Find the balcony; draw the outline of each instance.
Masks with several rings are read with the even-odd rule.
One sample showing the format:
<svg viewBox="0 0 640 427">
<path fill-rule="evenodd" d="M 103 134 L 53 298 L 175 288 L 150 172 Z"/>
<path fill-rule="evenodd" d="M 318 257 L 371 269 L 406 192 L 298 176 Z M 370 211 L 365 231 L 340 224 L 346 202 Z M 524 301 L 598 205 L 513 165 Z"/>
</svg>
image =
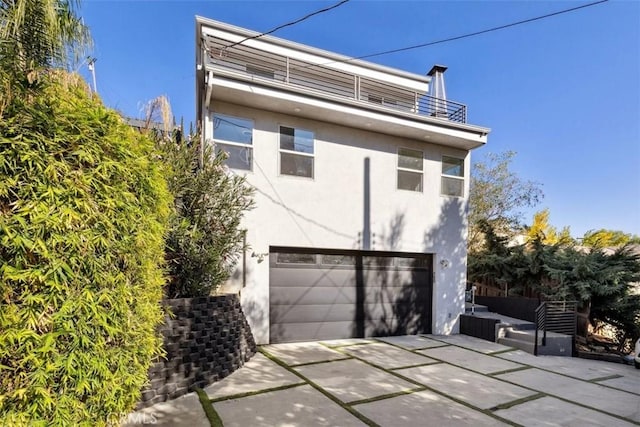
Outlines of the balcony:
<svg viewBox="0 0 640 427">
<path fill-rule="evenodd" d="M 203 34 L 203 45 L 205 50 L 204 61 L 205 68 L 218 76 L 275 87 L 298 93 L 304 93 L 324 99 L 329 99 L 337 101 L 346 100 L 357 105 L 388 114 L 398 113 L 406 117 L 437 119 L 436 122 L 467 124 L 467 111 L 465 105 L 449 100 L 439 99 L 426 94 L 427 80 L 421 76 L 423 80 L 414 82 L 414 86 L 425 87 L 424 91 L 384 81 L 384 73 L 372 72 L 368 74 L 381 76 L 377 79 L 352 70 L 365 69 L 361 66 L 345 66 L 345 61 L 302 54 L 295 57 L 278 52 L 287 50 L 275 47 L 271 50 L 266 43 L 256 43 L 260 48 L 244 43 L 234 45 L 234 41 L 221 38 L 211 34 Z"/>
</svg>

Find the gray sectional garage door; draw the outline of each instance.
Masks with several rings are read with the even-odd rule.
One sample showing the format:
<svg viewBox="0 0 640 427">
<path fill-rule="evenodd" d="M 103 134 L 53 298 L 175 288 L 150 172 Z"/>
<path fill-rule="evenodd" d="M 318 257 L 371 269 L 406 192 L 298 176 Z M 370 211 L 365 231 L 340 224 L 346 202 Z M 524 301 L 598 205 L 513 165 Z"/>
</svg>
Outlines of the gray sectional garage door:
<svg viewBox="0 0 640 427">
<path fill-rule="evenodd" d="M 420 254 L 360 251 L 341 251 L 279 247 L 270 249 L 270 339 L 271 343 L 311 340 L 431 333 L 432 281 L 432 254 Z"/>
</svg>

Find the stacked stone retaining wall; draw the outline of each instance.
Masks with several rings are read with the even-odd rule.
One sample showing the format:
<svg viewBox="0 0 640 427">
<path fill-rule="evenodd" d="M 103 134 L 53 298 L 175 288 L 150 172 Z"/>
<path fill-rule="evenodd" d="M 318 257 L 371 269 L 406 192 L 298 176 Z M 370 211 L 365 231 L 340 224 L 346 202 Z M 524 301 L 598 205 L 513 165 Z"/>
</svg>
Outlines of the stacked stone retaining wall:
<svg viewBox="0 0 640 427">
<path fill-rule="evenodd" d="M 257 349 L 250 329 L 241 307 L 238 294 L 216 296 L 165 300 L 173 315 L 165 317 L 165 323 L 161 328 L 166 356 L 156 361 L 149 370 L 150 385 L 143 390 L 139 408 L 147 407 L 159 402 L 174 399 L 192 391 L 196 388 L 202 388 L 227 376 L 240 367 L 254 355 Z"/>
</svg>

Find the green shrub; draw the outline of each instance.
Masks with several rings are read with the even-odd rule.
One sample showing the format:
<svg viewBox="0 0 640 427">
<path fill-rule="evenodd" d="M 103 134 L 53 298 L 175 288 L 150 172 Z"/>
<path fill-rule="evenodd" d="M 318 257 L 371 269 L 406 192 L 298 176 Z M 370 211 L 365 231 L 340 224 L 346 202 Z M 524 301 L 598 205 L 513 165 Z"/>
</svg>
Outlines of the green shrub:
<svg viewBox="0 0 640 427">
<path fill-rule="evenodd" d="M 216 155 L 209 145 L 203 151 L 198 143 L 192 143 L 200 140 L 199 136 L 193 134 L 185 142 L 178 131 L 170 141 L 164 141 L 159 144 L 165 161 L 170 168 L 169 187 L 175 201 L 175 208 L 166 242 L 166 254 L 169 273 L 169 280 L 165 294 L 169 298 L 195 297 L 210 295 L 227 279 L 237 262 L 239 254 L 244 246 L 244 232 L 240 227 L 243 213 L 253 206 L 252 191 L 243 177 L 232 174 L 224 165 L 226 154 L 222 152 Z"/>
<path fill-rule="evenodd" d="M 486 240 L 483 251 L 470 253 L 468 259 L 468 281 L 509 288 L 509 295 L 538 295 L 544 299 L 577 301 L 579 310 L 592 326 L 610 325 L 616 331 L 619 352 L 628 349 L 640 336 L 640 296 L 635 289 L 640 280 L 640 255 L 632 253 L 630 246 L 622 246 L 612 254 L 596 249 L 585 251 L 560 243 L 553 245 L 545 245 L 541 236 L 524 245 L 508 246 L 507 240 L 498 236 L 489 224 L 483 224 L 481 230 Z M 576 333 L 584 338 L 588 337 L 588 322 L 579 321 Z"/>
<path fill-rule="evenodd" d="M 162 320 L 161 302 L 163 285 L 163 239 L 171 201 L 160 164 L 154 160 L 153 143 L 124 124 L 115 112 L 103 106 L 97 97 L 92 98 L 79 79 L 59 74 L 44 74 L 40 79 L 38 90 L 12 97 L 0 118 L 0 331 L 0 425 L 116 425 L 119 417 L 135 408 L 151 362 L 161 351 L 161 340 L 155 329 Z"/>
</svg>

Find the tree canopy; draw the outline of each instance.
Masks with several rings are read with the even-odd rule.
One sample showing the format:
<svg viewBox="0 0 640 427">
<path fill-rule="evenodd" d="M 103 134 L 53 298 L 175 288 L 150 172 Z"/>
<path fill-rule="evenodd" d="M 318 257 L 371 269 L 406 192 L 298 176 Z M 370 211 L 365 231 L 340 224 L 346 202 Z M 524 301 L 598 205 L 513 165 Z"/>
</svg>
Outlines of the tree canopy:
<svg viewBox="0 0 640 427">
<path fill-rule="evenodd" d="M 557 244 L 546 244 L 541 233 L 523 245 L 508 246 L 506 240 L 498 236 L 486 223 L 482 232 L 487 241 L 482 251 L 470 253 L 468 264 L 468 279 L 473 282 L 496 286 L 503 290 L 508 288 L 509 296 L 526 295 L 537 295 L 548 300 L 578 300 L 580 310 L 593 325 L 608 324 L 617 330 L 620 350 L 640 337 L 640 297 L 635 288 L 640 279 L 640 255 L 633 252 L 629 246 L 618 247 L 613 254 L 597 249 L 581 250 L 572 245 Z M 579 335 L 587 336 L 587 324 L 579 324 Z"/>
<path fill-rule="evenodd" d="M 581 244 L 584 246 L 595 248 L 615 247 L 631 243 L 640 244 L 640 236 L 635 235 L 616 230 L 598 229 L 600 230 L 591 230 L 586 232 L 583 237 Z"/>
<path fill-rule="evenodd" d="M 521 226 L 522 214 L 521 209 L 537 205 L 544 196 L 539 183 L 523 180 L 514 172 L 510 169 L 511 163 L 517 154 L 511 150 L 498 154 L 488 153 L 483 161 L 476 162 L 473 166 L 470 184 L 469 211 L 469 247 L 471 251 L 479 250 L 484 243 L 481 223 L 489 224 L 497 234 L 508 235 Z"/>
<path fill-rule="evenodd" d="M 531 241 L 532 240 L 540 239 L 543 244 L 552 245 L 558 244 L 565 245 L 575 244 L 575 240 L 571 237 L 570 230 L 568 226 L 563 227 L 559 232 L 549 221 L 550 213 L 548 208 L 534 213 L 533 223 L 529 226 L 525 227 L 527 240 Z"/>
<path fill-rule="evenodd" d="M 211 145 L 201 145 L 200 135 L 191 131 L 185 136 L 184 127 L 176 128 L 168 99 L 164 96 L 159 96 L 147 104 L 144 132 L 152 134 L 163 161 L 167 167 L 167 179 L 170 191 L 174 197 L 175 207 L 166 238 L 165 252 L 169 277 L 165 292 L 166 298 L 184 298 L 210 295 L 229 278 L 238 261 L 240 253 L 245 247 L 245 232 L 239 227 L 245 211 L 253 207 L 253 190 L 246 182 L 245 178 L 232 173 L 225 165 L 227 154 L 223 151 L 215 153 Z M 152 131 L 153 124 L 161 131 Z"/>
<path fill-rule="evenodd" d="M 88 29 L 76 14 L 79 2 L 75 0 L 0 0 L 0 56 L 5 66 L 24 71 L 28 71 L 55 66 L 64 66 L 71 62 L 78 60 L 85 52 L 91 41 Z"/>
</svg>

